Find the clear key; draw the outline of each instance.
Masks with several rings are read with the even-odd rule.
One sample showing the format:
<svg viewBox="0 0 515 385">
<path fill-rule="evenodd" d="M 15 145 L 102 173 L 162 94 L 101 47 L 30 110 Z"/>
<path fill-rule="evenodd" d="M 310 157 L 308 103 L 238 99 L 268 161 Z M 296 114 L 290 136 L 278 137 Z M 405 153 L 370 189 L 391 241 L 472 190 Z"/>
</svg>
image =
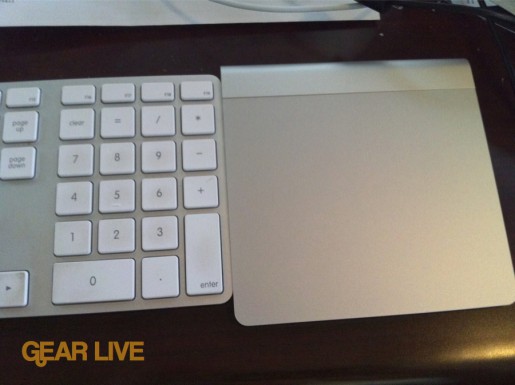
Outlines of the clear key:
<svg viewBox="0 0 515 385">
<path fill-rule="evenodd" d="M 61 111 L 60 118 L 60 124 L 59 135 L 60 139 L 65 140 L 87 139 L 91 139 L 94 137 L 95 127 L 95 113 L 93 109 L 87 108 L 80 108 L 78 109 L 66 109 Z"/>
</svg>

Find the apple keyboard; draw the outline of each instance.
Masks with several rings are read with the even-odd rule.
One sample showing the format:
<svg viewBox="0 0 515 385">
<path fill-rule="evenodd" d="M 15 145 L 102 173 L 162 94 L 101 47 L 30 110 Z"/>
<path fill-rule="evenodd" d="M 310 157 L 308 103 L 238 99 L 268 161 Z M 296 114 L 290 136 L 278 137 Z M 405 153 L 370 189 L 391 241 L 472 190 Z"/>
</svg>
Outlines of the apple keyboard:
<svg viewBox="0 0 515 385">
<path fill-rule="evenodd" d="M 220 81 L 211 75 L 186 75 L 119 78 L 100 78 L 0 83 L 0 126 L 2 130 L 0 161 L 0 318 L 138 310 L 216 304 L 225 302 L 232 296 L 223 139 L 222 103 Z"/>
</svg>

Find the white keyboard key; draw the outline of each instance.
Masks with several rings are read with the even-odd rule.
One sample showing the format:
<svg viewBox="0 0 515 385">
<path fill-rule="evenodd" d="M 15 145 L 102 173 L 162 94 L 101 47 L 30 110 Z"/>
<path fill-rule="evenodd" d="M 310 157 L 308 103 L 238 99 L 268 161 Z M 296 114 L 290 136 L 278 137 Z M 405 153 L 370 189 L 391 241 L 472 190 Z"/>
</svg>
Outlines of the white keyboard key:
<svg viewBox="0 0 515 385">
<path fill-rule="evenodd" d="M 175 135 L 175 111 L 173 106 L 146 106 L 141 108 L 142 118 L 142 135 L 146 137 L 159 136 L 171 136 Z"/>
<path fill-rule="evenodd" d="M 134 300 L 135 296 L 135 261 L 132 259 L 115 259 L 113 260 L 104 260 L 58 263 L 54 264 L 53 275 L 52 303 L 59 305 L 64 304 Z"/>
<path fill-rule="evenodd" d="M 181 83 L 181 99 L 187 101 L 208 100 L 212 100 L 214 96 L 213 89 L 213 83 L 210 81 L 186 81 Z"/>
<path fill-rule="evenodd" d="M 40 88 L 34 87 L 29 87 L 25 88 L 12 88 L 7 90 L 6 103 L 7 107 L 35 107 L 40 105 L 41 92 Z"/>
<path fill-rule="evenodd" d="M 2 138 L 5 143 L 11 143 L 32 142 L 36 141 L 38 134 L 38 120 L 39 114 L 35 111 L 20 111 L 18 112 L 8 112 L 4 114 L 3 136 Z"/>
<path fill-rule="evenodd" d="M 110 180 L 108 181 L 101 181 L 99 189 L 99 212 L 104 213 L 131 212 L 135 210 L 135 180 Z"/>
<path fill-rule="evenodd" d="M 135 109 L 131 107 L 113 107 L 111 108 L 103 108 L 101 111 L 100 133 L 103 138 L 121 138 L 134 137 L 136 132 L 135 129 Z"/>
<path fill-rule="evenodd" d="M 61 111 L 60 120 L 60 128 L 59 137 L 63 140 L 74 140 L 91 139 L 94 137 L 95 117 L 95 113 L 93 109 L 87 108 L 83 108 L 79 109 L 66 109 Z"/>
<path fill-rule="evenodd" d="M 100 254 L 114 253 L 133 252 L 135 249 L 135 221 L 131 217 L 126 219 L 120 219 L 100 220 L 98 228 L 98 250 Z"/>
<path fill-rule="evenodd" d="M 56 214 L 60 216 L 77 215 L 92 214 L 93 194 L 93 184 L 88 181 L 83 182 L 57 183 L 56 202 Z"/>
<path fill-rule="evenodd" d="M 175 178 L 154 178 L 150 179 L 142 179 L 142 208 L 144 211 L 171 210 L 177 209 L 177 183 Z"/>
<path fill-rule="evenodd" d="M 135 88 L 134 84 L 128 83 L 122 83 L 118 84 L 103 84 L 101 92 L 101 99 L 103 103 L 117 103 L 134 102 L 136 98 L 135 95 Z"/>
<path fill-rule="evenodd" d="M 63 177 L 89 176 L 93 175 L 94 167 L 94 147 L 90 144 L 82 144 L 80 145 L 63 145 L 59 146 L 58 165 L 58 176 Z"/>
<path fill-rule="evenodd" d="M 132 310 L 159 307 L 194 306 L 220 302 L 230 297 L 230 275 L 225 276 L 223 267 L 229 263 L 229 254 L 225 255 L 225 222 L 222 215 L 226 215 L 224 168 L 222 152 L 223 127 L 216 124 L 221 120 L 219 81 L 210 77 L 189 75 L 130 78 L 101 78 L 6 83 L 0 86 L 0 191 L 21 188 L 17 201 L 29 201 L 23 192 L 32 189 L 36 196 L 40 180 L 53 185 L 50 209 L 55 214 L 34 216 L 23 223 L 24 214 L 5 218 L 11 227 L 27 230 L 23 241 L 28 245 L 37 241 L 27 226 L 31 223 L 43 232 L 45 219 L 53 219 L 45 237 L 50 260 L 25 253 L 14 255 L 17 265 L 7 264 L 0 271 L 0 318 Z M 8 231 L 1 243 L 13 243 Z M 33 204 L 47 204 L 46 199 L 32 199 Z M 43 275 L 45 263 L 54 271 Z M 2 206 L 12 206 L 7 199 Z"/>
<path fill-rule="evenodd" d="M 0 157 L 0 179 L 4 180 L 21 179 L 31 179 L 35 177 L 36 155 L 36 149 L 33 147 L 14 147 L 10 148 L 6 148 L 2 149 Z"/>
<path fill-rule="evenodd" d="M 170 82 L 161 82 L 157 83 L 143 83 L 141 87 L 141 97 L 142 101 L 147 102 L 160 102 L 173 101 L 175 96 L 174 95 L 174 84 Z"/>
<path fill-rule="evenodd" d="M 29 273 L 27 271 L 9 271 L 5 272 L 0 272 L 0 308 L 23 307 L 28 305 Z"/>
<path fill-rule="evenodd" d="M 102 143 L 100 149 L 100 173 L 103 175 L 109 175 L 132 174 L 135 172 L 135 145 L 132 143 Z"/>
<path fill-rule="evenodd" d="M 142 297 L 145 299 L 175 297 L 179 296 L 179 264 L 178 257 L 174 256 L 165 256 L 161 257 L 151 257 L 142 259 Z"/>
<path fill-rule="evenodd" d="M 142 172 L 147 173 L 172 172 L 176 171 L 176 158 L 175 143 L 172 141 L 156 141 L 154 142 L 144 142 L 141 147 L 142 153 L 141 152 L 142 164 Z"/>
<path fill-rule="evenodd" d="M 182 151 L 183 169 L 186 171 L 215 170 L 217 167 L 216 142 L 212 139 L 201 139 L 197 140 L 185 140 L 182 144 Z"/>
<path fill-rule="evenodd" d="M 183 181 L 184 207 L 188 209 L 201 208 L 211 208 L 218 207 L 219 202 L 218 197 L 218 181 L 216 176 L 209 175 L 211 176 L 203 176 L 185 177 Z"/>
<path fill-rule="evenodd" d="M 188 295 L 218 294 L 223 292 L 222 262 L 221 255 L 220 226 L 219 218 L 218 214 L 195 214 L 195 215 L 185 215 L 185 244 L 186 276 L 186 290 Z"/>
<path fill-rule="evenodd" d="M 54 255 L 59 256 L 71 256 L 88 255 L 91 253 L 92 235 L 92 225 L 90 221 L 76 221 L 72 222 L 59 222 L 55 223 L 54 242 Z"/>
<path fill-rule="evenodd" d="M 209 104 L 204 104 L 202 105 L 185 105 L 181 107 L 181 115 L 182 133 L 185 135 L 194 135 L 215 134 L 214 106 Z"/>
<path fill-rule="evenodd" d="M 176 216 L 164 216 L 162 217 L 147 217 L 142 219 L 142 249 L 145 251 L 154 251 L 172 249 L 178 248 L 178 221 Z"/>
<path fill-rule="evenodd" d="M 94 104 L 96 99 L 95 96 L 95 87 L 92 85 L 77 85 L 75 86 L 63 86 L 62 88 L 61 103 L 64 105 L 87 105 Z"/>
</svg>

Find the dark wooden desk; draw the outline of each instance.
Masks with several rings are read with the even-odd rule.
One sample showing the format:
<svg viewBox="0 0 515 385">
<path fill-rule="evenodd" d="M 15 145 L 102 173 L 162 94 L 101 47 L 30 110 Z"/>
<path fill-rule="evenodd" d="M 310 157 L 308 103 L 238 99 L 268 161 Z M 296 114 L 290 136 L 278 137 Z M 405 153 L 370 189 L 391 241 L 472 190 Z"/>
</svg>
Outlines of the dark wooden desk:
<svg viewBox="0 0 515 385">
<path fill-rule="evenodd" d="M 238 325 L 233 314 L 233 306 L 231 301 L 223 306 L 93 315 L 0 320 L 0 384 L 47 384 L 103 383 L 114 384 L 323 383 L 335 380 L 359 380 L 446 379 L 453 383 L 474 384 L 515 383 L 515 306 L 433 314 L 248 328 Z M 9 28 L 0 30 L 0 81 L 61 78 L 198 73 L 219 74 L 220 65 L 316 62 L 362 60 L 465 57 L 472 65 L 496 174 L 511 247 L 515 249 L 515 98 L 499 53 L 485 22 L 479 18 L 431 11 L 392 9 L 379 22 L 290 24 L 124 28 Z M 134 340 L 145 342 L 145 362 L 50 362 L 43 369 L 23 360 L 20 347 L 28 340 L 101 342 Z M 503 31 L 502 37 L 515 53 L 515 36 Z"/>
</svg>

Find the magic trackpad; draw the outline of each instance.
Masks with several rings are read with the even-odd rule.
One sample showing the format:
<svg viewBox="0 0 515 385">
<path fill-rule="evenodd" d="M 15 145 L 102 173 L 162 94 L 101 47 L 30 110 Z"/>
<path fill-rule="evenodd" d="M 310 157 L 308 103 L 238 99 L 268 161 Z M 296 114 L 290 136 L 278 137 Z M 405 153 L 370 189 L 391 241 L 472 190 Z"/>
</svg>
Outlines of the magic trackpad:
<svg viewBox="0 0 515 385">
<path fill-rule="evenodd" d="M 430 312 L 511 304 L 515 299 L 515 280 L 494 178 L 470 69 L 464 60 L 391 62 L 284 66 L 228 67 L 222 69 L 225 139 L 234 302 L 236 318 L 244 325 L 257 325 Z"/>
</svg>

